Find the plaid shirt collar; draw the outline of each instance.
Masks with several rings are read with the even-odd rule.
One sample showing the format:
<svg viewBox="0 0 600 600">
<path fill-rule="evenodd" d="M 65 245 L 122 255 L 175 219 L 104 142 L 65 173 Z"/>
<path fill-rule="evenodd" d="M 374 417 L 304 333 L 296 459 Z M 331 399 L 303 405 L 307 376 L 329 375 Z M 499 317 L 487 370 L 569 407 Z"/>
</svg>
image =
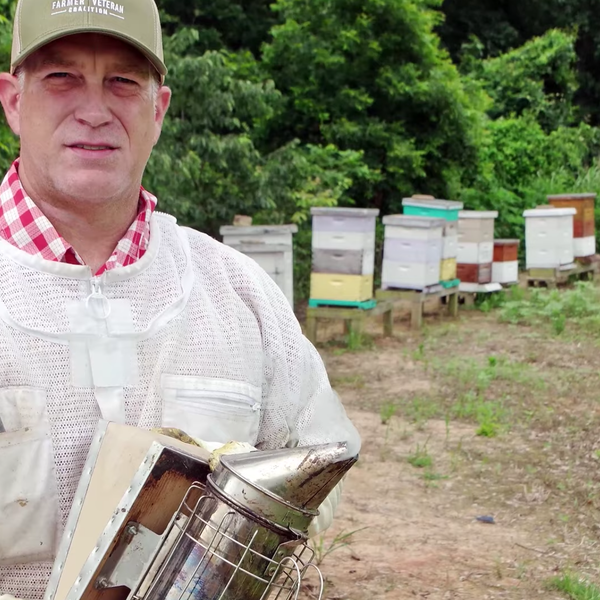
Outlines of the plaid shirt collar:
<svg viewBox="0 0 600 600">
<path fill-rule="evenodd" d="M 84 263 L 73 247 L 60 236 L 47 218 L 23 190 L 18 173 L 19 160 L 17 158 L 10 168 L 0 186 L 0 237 L 27 253 L 52 261 L 83 265 Z M 110 258 L 95 275 L 101 275 L 104 271 L 136 263 L 144 254 L 148 246 L 150 234 L 150 218 L 156 206 L 156 198 L 141 187 L 137 216 L 123 237 L 118 243 Z"/>
</svg>

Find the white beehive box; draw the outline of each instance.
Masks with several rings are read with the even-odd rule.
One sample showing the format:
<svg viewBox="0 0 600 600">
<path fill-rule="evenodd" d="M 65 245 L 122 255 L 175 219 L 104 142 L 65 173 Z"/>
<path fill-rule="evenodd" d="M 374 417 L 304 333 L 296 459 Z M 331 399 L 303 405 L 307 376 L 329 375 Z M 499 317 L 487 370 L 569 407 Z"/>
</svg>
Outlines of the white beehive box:
<svg viewBox="0 0 600 600">
<path fill-rule="evenodd" d="M 468 210 L 459 212 L 458 233 L 458 247 L 457 260 L 459 264 L 487 264 L 492 263 L 494 248 L 494 222 L 498 215 L 498 211 L 474 211 Z"/>
<path fill-rule="evenodd" d="M 382 289 L 394 288 L 405 289 L 423 289 L 438 284 L 440 280 L 440 264 L 442 260 L 444 220 L 425 217 L 416 217 L 405 215 L 389 215 L 382 218 L 385 229 L 382 271 Z"/>
<path fill-rule="evenodd" d="M 312 221 L 312 265 L 310 298 L 325 303 L 329 301 L 354 303 L 370 300 L 373 294 L 373 279 L 375 259 L 375 241 L 376 219 L 379 213 L 378 209 L 336 207 L 315 207 L 311 209 Z"/>
<path fill-rule="evenodd" d="M 376 218 L 379 213 L 379 209 L 341 208 L 334 208 L 316 207 L 311 209 L 312 221 L 312 250 L 356 251 L 367 253 L 372 252 L 374 260 Z"/>
<path fill-rule="evenodd" d="M 503 284 L 507 284 L 518 283 L 519 278 L 518 250 L 520 243 L 520 239 L 496 239 L 494 242 L 494 254 L 492 268 L 492 282 Z"/>
<path fill-rule="evenodd" d="M 526 268 L 559 268 L 573 263 L 574 259 L 573 228 L 573 218 L 576 213 L 575 208 L 551 208 L 544 207 L 527 210 L 523 213 L 525 221 Z"/>
<path fill-rule="evenodd" d="M 232 247 L 255 260 L 269 275 L 277 284 L 283 292 L 293 308 L 293 234 L 297 232 L 297 225 L 262 225 L 242 227 L 232 226 L 224 226 L 219 229 L 223 239 L 223 243 Z"/>
</svg>

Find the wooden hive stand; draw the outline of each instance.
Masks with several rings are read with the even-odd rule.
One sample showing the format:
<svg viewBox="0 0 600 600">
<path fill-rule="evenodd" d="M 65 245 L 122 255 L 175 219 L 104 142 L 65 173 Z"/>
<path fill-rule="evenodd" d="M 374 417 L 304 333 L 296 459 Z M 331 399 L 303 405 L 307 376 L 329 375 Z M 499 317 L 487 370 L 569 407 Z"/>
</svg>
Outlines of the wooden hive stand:
<svg viewBox="0 0 600 600">
<path fill-rule="evenodd" d="M 401 289 L 380 289 L 376 291 L 376 298 L 381 301 L 389 301 L 393 303 L 400 302 L 410 303 L 411 307 L 411 328 L 419 330 L 422 326 L 424 305 L 426 301 L 437 298 L 441 301 L 446 300 L 449 314 L 455 319 L 458 315 L 458 303 L 459 285 L 452 286 L 454 287 L 433 286 L 423 290 Z"/>
<path fill-rule="evenodd" d="M 525 280 L 527 287 L 545 287 L 553 289 L 561 285 L 565 285 L 575 280 L 593 280 L 600 268 L 600 255 L 593 255 L 593 256 L 577 259 L 573 267 L 564 269 L 554 268 L 531 268 L 525 272 Z"/>
<path fill-rule="evenodd" d="M 393 332 L 393 303 L 388 301 L 379 301 L 371 300 L 363 302 L 341 302 L 333 304 L 331 300 L 326 304 L 310 299 L 306 317 L 306 337 L 315 345 L 317 341 L 317 331 L 319 321 L 328 319 L 343 320 L 345 333 L 355 332 L 362 333 L 365 322 L 369 319 L 379 315 L 383 315 L 383 332 L 385 336 L 391 336 Z"/>
</svg>

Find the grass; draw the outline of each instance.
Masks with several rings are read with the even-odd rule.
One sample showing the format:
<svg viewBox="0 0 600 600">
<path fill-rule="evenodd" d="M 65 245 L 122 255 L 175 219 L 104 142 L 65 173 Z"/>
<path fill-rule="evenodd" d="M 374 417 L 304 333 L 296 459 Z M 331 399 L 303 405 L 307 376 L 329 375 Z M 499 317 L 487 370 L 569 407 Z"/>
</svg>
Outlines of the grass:
<svg viewBox="0 0 600 600">
<path fill-rule="evenodd" d="M 433 464 L 433 459 L 429 453 L 427 449 L 427 442 L 422 448 L 418 443 L 416 449 L 416 450 L 407 457 L 407 462 L 416 468 L 430 468 Z"/>
<path fill-rule="evenodd" d="M 363 527 L 349 532 L 342 531 L 334 537 L 332 541 L 326 545 L 325 539 L 325 535 L 321 534 L 317 537 L 311 539 L 311 547 L 314 553 L 314 565 L 319 566 L 327 556 L 336 551 L 349 546 L 353 543 L 355 534 L 363 530 L 367 529 L 367 527 Z"/>
<path fill-rule="evenodd" d="M 375 483 L 383 473 L 406 475 L 413 481 L 409 506 L 423 515 L 438 514 L 442 497 L 445 508 L 460 510 L 474 505 L 473 514 L 492 514 L 515 536 L 491 538 L 478 545 L 478 530 L 464 532 L 489 576 L 468 582 L 469 592 L 455 579 L 457 593 L 483 598 L 489 592 L 490 578 L 504 597 L 600 600 L 598 517 L 600 506 L 600 444 L 597 433 L 600 422 L 599 386 L 600 354 L 594 330 L 594 310 L 600 315 L 597 291 L 580 284 L 573 289 L 556 292 L 543 290 L 507 292 L 489 314 L 470 312 L 450 324 L 431 321 L 430 327 L 419 334 L 400 332 L 397 339 L 389 340 L 372 354 L 332 362 L 344 377 L 363 375 L 360 391 L 347 395 L 349 407 L 368 411 L 371 427 L 365 431 L 365 455 L 371 463 L 363 463 L 362 476 L 373 470 L 373 480 L 365 480 L 365 497 L 377 494 Z M 404 510 L 406 499 L 402 494 L 389 494 L 385 505 L 396 511 Z M 442 543 L 454 544 L 456 532 L 438 528 Z M 356 581 L 349 578 L 344 589 L 341 580 L 336 593 L 348 595 Z M 372 529 L 371 545 L 384 545 L 385 538 Z M 509 308 L 517 318 L 508 323 L 497 318 Z M 562 575 L 570 565 L 576 565 L 577 573 Z M 564 323 L 554 316 L 562 311 L 569 316 Z M 496 552 L 496 573 L 503 576 L 498 582 L 493 581 Z M 348 529 L 366 524 L 358 518 Z M 555 575 L 550 589 L 546 585 L 548 577 Z M 376 471 L 373 466 L 384 461 L 388 463 Z M 492 529 L 481 530 L 484 535 L 494 536 Z M 440 575 L 436 588 L 444 584 L 444 576 Z M 360 541 L 352 552 L 360 555 Z"/>
<path fill-rule="evenodd" d="M 600 291 L 590 282 L 576 282 L 572 289 L 562 290 L 534 289 L 526 295 L 522 290 L 506 300 L 501 307 L 500 314 L 501 321 L 520 325 L 549 327 L 553 335 L 562 335 L 568 328 L 583 330 L 589 335 L 600 338 Z"/>
<path fill-rule="evenodd" d="M 584 579 L 578 576 L 570 574 L 564 574 L 549 581 L 547 587 L 552 590 L 558 591 L 566 594 L 569 599 L 574 600 L 600 600 L 600 589 L 595 585 L 588 582 Z"/>
<path fill-rule="evenodd" d="M 388 424 L 392 417 L 397 413 L 398 407 L 395 403 L 387 402 L 381 406 L 380 411 L 380 417 L 382 425 Z"/>
<path fill-rule="evenodd" d="M 546 382 L 529 364 L 512 360 L 504 356 L 488 355 L 484 360 L 464 357 L 448 358 L 433 357 L 427 362 L 433 374 L 439 381 L 442 389 L 429 395 L 421 395 L 408 399 L 402 398 L 402 414 L 419 426 L 433 418 L 444 418 L 447 422 L 452 419 L 471 421 L 477 424 L 476 434 L 483 437 L 494 437 L 516 421 L 528 423 L 536 412 L 531 409 L 535 404 L 532 400 L 536 394 L 542 399 L 543 395 L 539 393 L 546 390 Z M 422 361 L 426 361 L 421 344 L 416 352 Z M 381 407 L 382 421 L 389 407 L 385 405 Z M 395 405 L 394 415 L 401 407 Z"/>
<path fill-rule="evenodd" d="M 371 350 L 374 346 L 374 342 L 372 336 L 360 331 L 352 329 L 344 336 L 344 346 L 336 349 L 332 352 L 336 355 L 340 355 L 349 352 L 357 352 Z"/>
</svg>

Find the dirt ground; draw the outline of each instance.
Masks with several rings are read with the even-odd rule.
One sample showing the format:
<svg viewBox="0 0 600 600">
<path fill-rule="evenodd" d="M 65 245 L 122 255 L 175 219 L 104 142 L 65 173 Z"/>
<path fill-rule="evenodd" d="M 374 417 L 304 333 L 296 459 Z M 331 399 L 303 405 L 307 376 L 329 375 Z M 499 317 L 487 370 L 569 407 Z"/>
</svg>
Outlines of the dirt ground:
<svg viewBox="0 0 600 600">
<path fill-rule="evenodd" d="M 334 525 L 315 546 L 325 580 L 325 600 L 362 600 L 427 598 L 431 600 L 507 598 L 521 600 L 565 598 L 559 593 L 548 589 L 548 579 L 566 572 L 577 573 L 596 583 L 600 580 L 598 535 L 600 498 L 600 438 L 598 434 L 600 357 L 597 341 L 580 334 L 555 336 L 550 332 L 500 323 L 496 314 L 462 309 L 457 322 L 435 314 L 427 316 L 424 330 L 414 333 L 401 314 L 396 318 L 393 338 L 383 338 L 379 321 L 368 326 L 372 342 L 349 352 L 344 345 L 341 323 L 325 322 L 320 326 L 318 346 L 334 385 L 362 436 L 363 444 L 359 462 L 349 473 Z M 492 421 L 494 436 L 476 435 L 482 423 Z M 335 547 L 335 540 L 350 533 L 347 546 Z M 312 581 L 303 589 L 307 598 L 315 597 Z"/>
</svg>

